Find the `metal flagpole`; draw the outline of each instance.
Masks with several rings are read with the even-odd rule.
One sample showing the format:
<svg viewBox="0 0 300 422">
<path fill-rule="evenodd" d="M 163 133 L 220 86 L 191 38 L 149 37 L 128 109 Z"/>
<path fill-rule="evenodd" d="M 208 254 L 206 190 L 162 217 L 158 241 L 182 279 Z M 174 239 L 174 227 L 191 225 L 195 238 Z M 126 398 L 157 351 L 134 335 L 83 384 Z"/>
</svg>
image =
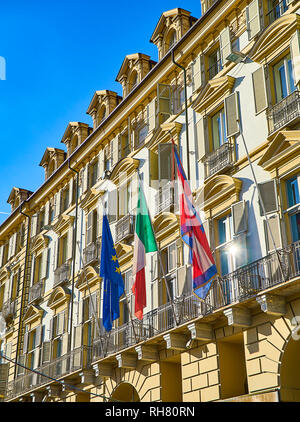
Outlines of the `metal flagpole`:
<svg viewBox="0 0 300 422">
<path fill-rule="evenodd" d="M 92 305 L 92 312 L 97 323 L 97 327 L 100 341 L 102 352 L 104 352 L 103 346 L 101 338 L 101 330 L 98 318 L 97 317 L 97 311 L 95 310 L 93 301 L 91 301 Z M 79 242 L 78 240 L 77 245 L 80 256 L 81 259 L 83 263 L 83 269 L 84 275 L 88 289 L 90 297 L 91 297 L 91 292 L 87 277 L 86 272 L 85 266 L 86 264 L 85 259 L 84 261 L 82 253 L 79 247 Z"/>
<path fill-rule="evenodd" d="M 178 323 L 175 311 L 174 306 L 173 300 L 170 293 L 169 287 L 167 283 L 166 277 L 162 262 L 160 250 L 157 243 L 155 235 L 154 234 L 155 244 L 156 242 L 157 251 L 159 259 L 162 275 L 165 285 L 168 297 L 170 302 L 176 325 L 178 325 Z M 138 168 L 138 174 L 139 186 L 141 189 L 146 199 L 142 185 L 139 170 Z M 148 213 L 149 217 L 150 215 L 149 210 L 147 202 L 145 200 Z M 153 233 L 154 233 L 154 231 L 151 219 L 150 217 L 150 221 Z"/>
<path fill-rule="evenodd" d="M 270 233 L 272 242 L 275 250 L 281 272 L 284 279 L 285 279 L 285 277 L 277 248 L 275 242 L 269 223 L 268 218 L 267 218 L 264 204 L 258 185 L 254 170 L 252 164 L 248 150 L 243 133 L 241 129 L 241 127 L 239 119 L 237 119 L 237 123 L 242 137 L 244 146 L 249 164 L 250 166 L 254 181 L 258 194 L 264 216 L 266 219 L 267 226 Z"/>
</svg>

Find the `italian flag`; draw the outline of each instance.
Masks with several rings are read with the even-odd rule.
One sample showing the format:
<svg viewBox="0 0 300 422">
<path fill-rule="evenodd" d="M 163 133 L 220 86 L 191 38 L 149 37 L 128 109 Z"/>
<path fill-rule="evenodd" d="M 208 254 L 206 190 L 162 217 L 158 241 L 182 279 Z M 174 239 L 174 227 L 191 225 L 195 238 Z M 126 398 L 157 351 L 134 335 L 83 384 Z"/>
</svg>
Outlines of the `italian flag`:
<svg viewBox="0 0 300 422">
<path fill-rule="evenodd" d="M 137 210 L 135 229 L 134 242 L 133 269 L 134 284 L 133 285 L 132 290 L 135 297 L 135 315 L 140 321 L 143 317 L 143 309 L 146 305 L 146 292 L 145 275 L 146 253 L 157 251 L 157 246 L 151 222 L 146 201 L 143 192 L 139 186 Z"/>
</svg>

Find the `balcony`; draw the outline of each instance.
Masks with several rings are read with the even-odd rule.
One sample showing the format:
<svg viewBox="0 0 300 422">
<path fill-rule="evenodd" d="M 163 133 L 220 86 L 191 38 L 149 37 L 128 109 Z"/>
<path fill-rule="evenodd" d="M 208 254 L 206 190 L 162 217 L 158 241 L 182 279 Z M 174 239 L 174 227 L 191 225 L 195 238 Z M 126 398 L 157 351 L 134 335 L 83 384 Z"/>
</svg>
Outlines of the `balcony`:
<svg viewBox="0 0 300 422">
<path fill-rule="evenodd" d="M 174 186 L 174 182 L 168 182 L 163 186 L 158 189 L 158 191 L 155 196 L 155 215 L 157 215 L 161 212 L 167 211 L 170 212 L 175 212 L 176 210 L 176 205 L 178 204 L 178 200 L 176 196 L 177 192 L 177 190 Z"/>
<path fill-rule="evenodd" d="M 300 117 L 300 91 L 294 91 L 293 93 L 286 97 L 274 106 L 268 109 L 267 112 L 268 125 L 269 135 L 291 123 L 295 123 Z"/>
<path fill-rule="evenodd" d="M 40 281 L 32 286 L 29 290 L 29 295 L 28 302 L 31 303 L 38 300 L 42 299 L 43 295 L 43 288 L 44 284 L 43 281 Z"/>
<path fill-rule="evenodd" d="M 213 151 L 204 157 L 205 178 L 210 177 L 220 172 L 222 172 L 231 167 L 234 163 L 233 155 L 234 149 L 233 144 L 226 142 L 217 149 Z"/>
<path fill-rule="evenodd" d="M 2 314 L 5 320 L 13 319 L 16 311 L 17 300 L 9 300 L 5 302 L 2 307 Z"/>
<path fill-rule="evenodd" d="M 35 369 L 42 374 L 33 373 L 29 371 L 23 375 L 18 377 L 13 381 L 9 382 L 7 385 L 6 401 L 10 400 L 17 396 L 46 385 L 52 382 L 51 378 L 59 379 L 86 368 L 90 367 L 91 359 L 91 349 L 87 345 L 73 350 L 65 355 L 56 359 L 50 363 L 43 365 Z"/>
<path fill-rule="evenodd" d="M 68 264 L 67 262 L 63 264 L 54 271 L 54 287 L 55 287 L 61 284 L 68 282 L 70 277 L 70 271 L 71 267 L 69 263 Z"/>
<path fill-rule="evenodd" d="M 86 265 L 90 265 L 96 263 L 94 262 L 99 262 L 100 250 L 101 241 L 100 239 L 94 242 L 93 242 L 86 247 L 83 251 L 83 256 L 84 264 Z"/>
<path fill-rule="evenodd" d="M 258 293 L 292 279 L 300 276 L 300 241 L 278 251 L 278 255 L 274 252 L 221 278 L 213 284 L 204 302 L 200 301 L 194 294 L 178 297 L 173 303 L 173 307 L 169 302 L 145 314 L 142 321 L 134 320 L 112 329 L 109 338 L 104 336 L 95 340 L 92 347 L 92 362 L 102 359 L 108 355 L 116 353 L 174 328 L 178 325 L 184 324 L 196 318 L 209 315 L 216 311 L 229 305 L 236 304 L 256 297 Z"/>
<path fill-rule="evenodd" d="M 128 214 L 117 221 L 116 226 L 116 242 L 119 242 L 133 236 L 134 232 L 135 216 L 130 214 Z"/>
</svg>

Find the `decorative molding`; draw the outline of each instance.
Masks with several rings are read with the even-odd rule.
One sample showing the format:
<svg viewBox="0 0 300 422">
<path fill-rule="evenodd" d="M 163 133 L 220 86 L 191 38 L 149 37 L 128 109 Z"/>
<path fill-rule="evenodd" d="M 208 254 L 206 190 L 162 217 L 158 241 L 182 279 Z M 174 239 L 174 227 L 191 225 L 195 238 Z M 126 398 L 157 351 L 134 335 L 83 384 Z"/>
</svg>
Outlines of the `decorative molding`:
<svg viewBox="0 0 300 422">
<path fill-rule="evenodd" d="M 265 313 L 270 315 L 281 316 L 285 315 L 287 310 L 286 307 L 286 302 L 285 297 L 277 295 L 265 294 L 264 295 L 258 296 L 256 299 L 259 304 L 260 304 L 261 310 Z"/>
<path fill-rule="evenodd" d="M 24 324 L 30 324 L 34 322 L 39 319 L 41 320 L 44 313 L 44 310 L 37 306 L 33 305 L 29 305 L 25 313 L 24 318 Z"/>
<path fill-rule="evenodd" d="M 71 295 L 69 289 L 68 289 L 63 286 L 59 286 L 55 288 L 55 289 L 51 294 L 47 303 L 47 306 L 52 310 L 64 304 L 67 304 L 70 300 Z"/>
<path fill-rule="evenodd" d="M 247 327 L 251 326 L 251 315 L 249 310 L 245 308 L 236 307 L 232 307 L 223 311 L 224 315 L 227 317 L 229 326 L 243 327 Z"/>
<path fill-rule="evenodd" d="M 92 266 L 88 266 L 85 268 L 81 269 L 78 275 L 77 282 L 76 280 L 75 286 L 78 290 L 82 291 L 94 285 L 98 282 L 100 283 L 101 279 L 99 275 Z"/>
<path fill-rule="evenodd" d="M 135 369 L 137 364 L 137 355 L 134 353 L 124 352 L 117 355 L 116 354 L 116 358 L 118 362 L 118 367 L 120 368 Z"/>
<path fill-rule="evenodd" d="M 143 360 L 151 362 L 155 362 L 159 360 L 159 355 L 158 350 L 156 346 L 140 345 L 135 347 L 138 357 L 138 360 Z"/>
<path fill-rule="evenodd" d="M 76 217 L 65 214 L 61 214 L 58 219 L 56 223 L 52 226 L 53 230 L 59 235 L 60 235 L 68 230 L 72 225 L 75 218 Z"/>
<path fill-rule="evenodd" d="M 188 340 L 186 336 L 182 334 L 174 333 L 170 333 L 163 336 L 163 337 L 166 343 L 166 348 L 169 349 L 177 350 L 181 351 L 186 350 L 186 345 Z"/>
<path fill-rule="evenodd" d="M 209 341 L 213 340 L 213 334 L 211 325 L 203 323 L 192 323 L 187 326 L 190 331 L 191 335 L 191 339 L 194 340 Z"/>
</svg>

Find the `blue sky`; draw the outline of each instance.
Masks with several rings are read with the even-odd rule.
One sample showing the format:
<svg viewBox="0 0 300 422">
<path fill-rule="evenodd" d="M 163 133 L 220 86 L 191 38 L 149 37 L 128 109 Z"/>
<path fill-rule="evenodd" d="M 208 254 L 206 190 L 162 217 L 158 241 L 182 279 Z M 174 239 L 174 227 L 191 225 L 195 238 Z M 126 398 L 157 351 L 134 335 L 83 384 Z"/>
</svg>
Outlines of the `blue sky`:
<svg viewBox="0 0 300 422">
<path fill-rule="evenodd" d="M 0 173 L 0 224 L 6 219 L 10 209 L 7 199 L 14 186 L 34 191 L 44 182 L 44 169 L 38 165 L 47 146 L 64 148 L 61 139 L 67 126 L 70 121 L 80 121 L 88 123 L 92 126 L 92 119 L 85 113 L 95 91 L 105 89 L 116 91 L 121 95 L 121 85 L 115 79 L 125 55 L 140 52 L 150 55 L 154 61 L 158 58 L 156 46 L 149 42 L 151 35 L 162 12 L 178 7 L 189 10 L 195 18 L 200 18 L 200 0 L 186 1 L 153 0 L 149 2 L 134 1 L 126 2 L 116 1 L 112 3 L 93 0 L 77 1 L 64 0 L 60 1 L 17 0 L 13 2 L 2 2 L 0 20 L 0 56 L 6 60 L 6 80 L 0 80 L 0 134 L 1 150 Z"/>
</svg>

